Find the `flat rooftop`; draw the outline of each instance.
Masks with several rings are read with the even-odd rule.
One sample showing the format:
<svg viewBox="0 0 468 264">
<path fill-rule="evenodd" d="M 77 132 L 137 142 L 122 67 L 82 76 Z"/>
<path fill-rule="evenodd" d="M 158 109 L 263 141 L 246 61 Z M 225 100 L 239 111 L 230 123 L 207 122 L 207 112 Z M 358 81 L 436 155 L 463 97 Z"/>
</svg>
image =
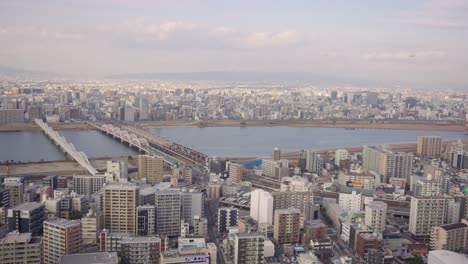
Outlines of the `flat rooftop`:
<svg viewBox="0 0 468 264">
<path fill-rule="evenodd" d="M 39 208 L 39 207 L 44 206 L 43 204 L 35 202 L 27 202 L 16 206 L 13 208 L 11 209 L 18 210 L 26 210 L 28 211 Z"/>
<path fill-rule="evenodd" d="M 59 259 L 59 264 L 85 264 L 83 263 L 90 264 L 118 264 L 118 257 L 116 252 L 100 252 L 98 253 L 78 254 L 61 256 Z"/>
</svg>

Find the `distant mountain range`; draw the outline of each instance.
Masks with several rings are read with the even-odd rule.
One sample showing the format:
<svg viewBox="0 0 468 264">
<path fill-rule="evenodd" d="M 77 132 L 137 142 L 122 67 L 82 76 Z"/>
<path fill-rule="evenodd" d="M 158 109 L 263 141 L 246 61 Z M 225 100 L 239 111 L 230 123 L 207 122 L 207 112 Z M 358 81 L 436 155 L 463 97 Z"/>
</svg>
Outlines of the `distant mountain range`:
<svg viewBox="0 0 468 264">
<path fill-rule="evenodd" d="M 19 77 L 35 77 L 50 78 L 54 78 L 63 77 L 63 75 L 57 73 L 45 71 L 35 70 L 31 70 L 21 69 L 10 67 L 0 65 L 0 76 Z"/>
<path fill-rule="evenodd" d="M 466 86 L 453 83 L 435 82 L 427 84 L 405 81 L 385 81 L 374 79 L 364 79 L 348 78 L 304 72 L 265 72 L 243 71 L 217 71 L 195 72 L 177 72 L 155 73 L 131 73 L 117 74 L 106 76 L 88 78 L 46 71 L 21 69 L 0 65 L 0 76 L 15 77 L 51 78 L 86 79 L 103 79 L 126 80 L 165 80 L 198 81 L 231 82 L 233 83 L 239 82 L 275 83 L 284 83 L 288 84 L 307 83 L 315 85 L 343 86 L 384 87 L 411 87 L 429 89 L 433 89 L 450 88 L 462 91 L 467 90 Z"/>
<path fill-rule="evenodd" d="M 334 84 L 341 85 L 345 84 L 366 85 L 371 84 L 368 82 L 359 82 L 355 80 L 326 76 L 305 72 L 260 72 L 238 71 L 234 71 L 230 72 L 226 71 L 208 71 L 204 72 L 156 73 L 144 73 L 122 74 L 107 76 L 107 78 L 114 79 L 144 79 L 149 80 L 153 79 L 170 80 L 195 81 L 202 81 L 200 80 L 211 81 L 238 82 L 272 82 L 303 83 L 326 84 L 330 85 Z"/>
</svg>

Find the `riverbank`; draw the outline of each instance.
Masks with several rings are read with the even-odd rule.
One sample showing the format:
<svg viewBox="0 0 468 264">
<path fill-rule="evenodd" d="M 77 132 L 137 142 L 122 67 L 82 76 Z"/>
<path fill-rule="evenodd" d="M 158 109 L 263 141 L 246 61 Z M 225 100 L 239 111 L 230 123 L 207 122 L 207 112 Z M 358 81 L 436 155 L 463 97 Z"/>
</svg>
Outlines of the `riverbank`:
<svg viewBox="0 0 468 264">
<path fill-rule="evenodd" d="M 40 127 L 38 126 L 34 123 L 11 123 L 9 124 L 0 124 L 0 132 L 4 132 L 25 131 L 41 131 Z M 71 123 L 48 123 L 53 129 L 57 131 L 64 130 L 93 130 L 94 128 L 85 122 L 75 122 Z"/>
<path fill-rule="evenodd" d="M 197 121 L 144 121 L 136 122 L 137 125 L 147 128 L 166 127 L 244 127 L 269 127 L 277 126 L 300 127 L 342 128 L 347 129 L 381 129 L 404 130 L 427 130 L 450 131 L 465 131 L 465 125 L 447 122 L 406 121 L 386 121 L 382 122 L 356 121 L 348 121 L 344 120 L 336 121 L 312 120 L 290 120 L 268 121 L 257 120 L 251 121 L 247 121 L 241 125 L 240 121 L 228 120 L 218 120 L 216 121 L 207 121 L 203 122 Z"/>
<path fill-rule="evenodd" d="M 0 177 L 4 177 L 8 175 L 13 176 L 38 175 L 46 175 L 69 176 L 84 174 L 87 174 L 86 170 L 81 167 L 78 163 L 72 160 L 57 160 L 53 161 L 35 162 L 19 163 L 9 164 L 9 173 L 7 170 L 7 165 L 3 163 L 0 166 Z M 108 159 L 109 160 L 128 157 L 129 156 L 114 156 L 110 157 L 102 157 L 90 158 L 89 160 L 92 166 L 99 170 L 104 170 L 106 167 Z M 133 167 L 134 163 L 129 161 L 129 168 Z"/>
</svg>

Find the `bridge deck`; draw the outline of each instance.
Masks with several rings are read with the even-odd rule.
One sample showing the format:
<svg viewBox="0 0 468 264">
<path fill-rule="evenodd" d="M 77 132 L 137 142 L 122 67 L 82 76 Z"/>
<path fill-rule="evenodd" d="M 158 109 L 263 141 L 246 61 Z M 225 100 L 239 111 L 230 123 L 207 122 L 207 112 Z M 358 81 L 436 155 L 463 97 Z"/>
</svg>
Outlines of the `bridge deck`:
<svg viewBox="0 0 468 264">
<path fill-rule="evenodd" d="M 76 161 L 92 175 L 96 175 L 98 172 L 90 163 L 85 153 L 83 152 L 78 152 L 75 148 L 73 144 L 67 142 L 65 138 L 61 136 L 49 126 L 40 119 L 35 119 L 35 122 L 51 140 L 59 146 L 66 153 L 72 158 Z"/>
</svg>

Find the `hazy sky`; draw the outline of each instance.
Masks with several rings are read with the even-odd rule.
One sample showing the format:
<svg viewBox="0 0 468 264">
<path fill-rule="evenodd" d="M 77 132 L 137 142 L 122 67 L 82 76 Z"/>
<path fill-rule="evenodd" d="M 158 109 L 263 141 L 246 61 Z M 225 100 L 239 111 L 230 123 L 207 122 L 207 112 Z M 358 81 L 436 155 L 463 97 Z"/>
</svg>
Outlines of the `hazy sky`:
<svg viewBox="0 0 468 264">
<path fill-rule="evenodd" d="M 468 84 L 468 0 L 394 0 L 328 1 L 220 0 L 206 1 L 184 0 L 157 1 L 151 0 L 1 0 L 0 5 L 0 65 L 19 68 L 88 76 L 104 76 L 110 74 L 142 72 L 245 71 L 297 71 L 349 78 L 393 81 L 397 83 L 411 83 L 426 84 L 440 83 L 457 86 Z"/>
</svg>

